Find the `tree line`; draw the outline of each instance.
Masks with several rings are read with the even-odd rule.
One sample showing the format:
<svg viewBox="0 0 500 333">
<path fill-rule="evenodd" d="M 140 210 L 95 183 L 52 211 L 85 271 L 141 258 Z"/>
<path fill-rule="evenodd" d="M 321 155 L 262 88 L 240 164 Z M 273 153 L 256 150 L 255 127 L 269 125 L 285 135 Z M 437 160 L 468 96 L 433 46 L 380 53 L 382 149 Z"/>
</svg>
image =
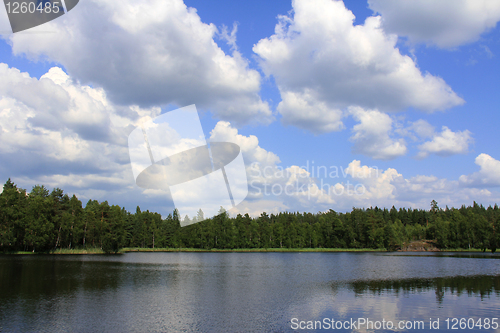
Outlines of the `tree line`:
<svg viewBox="0 0 500 333">
<path fill-rule="evenodd" d="M 0 195 L 0 251 L 22 251 L 45 252 L 57 249 L 73 249 L 100 248 L 107 252 L 115 252 L 124 247 L 159 248 L 234 249 L 279 248 L 366 248 L 396 250 L 414 240 L 434 240 L 439 248 L 490 249 L 494 252 L 500 243 L 500 210 L 496 204 L 486 208 L 474 202 L 472 206 L 440 209 L 434 199 L 429 210 L 405 208 L 382 209 L 377 207 L 365 209 L 353 208 L 351 212 L 341 213 L 331 209 L 327 212 L 311 213 L 285 212 L 270 215 L 263 213 L 254 219 L 247 214 L 231 217 L 222 210 L 219 215 L 185 227 L 180 227 L 180 220 L 190 219 L 180 217 L 176 210 L 164 218 L 158 213 L 142 211 L 138 206 L 134 214 L 119 206 L 93 200 L 89 200 L 84 208 L 81 201 L 74 195 L 70 197 L 58 188 L 49 191 L 45 186 L 35 185 L 29 193 L 18 187 L 9 179 L 5 184 Z M 204 213 L 200 210 L 194 219 L 202 220 Z"/>
</svg>

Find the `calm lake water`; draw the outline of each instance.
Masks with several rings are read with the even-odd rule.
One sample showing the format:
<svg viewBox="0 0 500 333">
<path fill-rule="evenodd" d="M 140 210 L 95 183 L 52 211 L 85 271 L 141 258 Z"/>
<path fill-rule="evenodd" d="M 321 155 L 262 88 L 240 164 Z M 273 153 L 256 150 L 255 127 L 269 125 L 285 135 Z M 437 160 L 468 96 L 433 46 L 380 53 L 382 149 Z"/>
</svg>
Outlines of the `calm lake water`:
<svg viewBox="0 0 500 333">
<path fill-rule="evenodd" d="M 465 326 L 457 331 L 497 332 L 494 318 L 500 318 L 500 256 L 488 254 L 429 253 L 129 253 L 122 255 L 50 255 L 0 256 L 0 332 L 266 332 L 325 332 L 329 331 L 358 332 L 429 331 L 430 320 L 435 323 L 433 331 L 450 332 L 456 317 L 456 328 L 460 328 L 460 317 Z M 408 326 L 418 325 L 419 320 L 425 324 L 424 329 L 417 330 Z M 329 330 L 332 325 L 342 325 L 342 329 Z M 372 321 L 373 328 L 363 323 L 363 319 Z M 402 320 L 406 326 L 404 330 L 397 327 Z M 478 327 L 489 321 L 489 329 Z M 394 325 L 393 330 L 388 327 L 389 321 Z M 439 318 L 439 330 L 436 325 Z"/>
</svg>

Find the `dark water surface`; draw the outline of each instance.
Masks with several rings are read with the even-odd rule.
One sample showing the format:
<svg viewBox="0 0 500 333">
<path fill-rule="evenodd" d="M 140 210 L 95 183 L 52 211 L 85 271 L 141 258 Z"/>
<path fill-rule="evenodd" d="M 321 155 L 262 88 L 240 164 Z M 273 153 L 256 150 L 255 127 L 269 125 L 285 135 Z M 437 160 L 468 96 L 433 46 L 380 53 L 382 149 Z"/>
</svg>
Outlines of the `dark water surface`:
<svg viewBox="0 0 500 333">
<path fill-rule="evenodd" d="M 451 332 L 455 331 L 500 332 L 493 318 L 500 318 L 500 256 L 488 254 L 366 253 L 128 253 L 123 255 L 48 255 L 0 256 L 0 331 L 5 332 L 251 332 L 332 331 L 358 332 L 429 331 L 429 321 L 439 320 L 439 328 L 431 331 Z M 424 330 L 376 327 L 384 321 L 397 326 L 400 321 L 425 322 Z M 371 320 L 373 327 L 359 324 L 359 318 Z M 327 330 L 332 324 L 342 324 L 343 329 Z M 450 330 L 457 317 L 457 330 Z M 489 322 L 489 330 L 478 325 Z M 463 323 L 460 330 L 460 317 Z"/>
</svg>

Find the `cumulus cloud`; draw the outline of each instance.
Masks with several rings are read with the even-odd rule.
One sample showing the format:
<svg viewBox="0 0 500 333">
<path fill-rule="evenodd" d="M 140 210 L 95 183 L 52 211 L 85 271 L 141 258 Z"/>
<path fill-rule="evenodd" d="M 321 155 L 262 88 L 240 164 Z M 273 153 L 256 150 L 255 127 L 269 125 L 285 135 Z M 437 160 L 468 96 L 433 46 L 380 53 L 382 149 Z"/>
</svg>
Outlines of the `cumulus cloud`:
<svg viewBox="0 0 500 333">
<path fill-rule="evenodd" d="M 141 189 L 136 186 L 130 163 L 127 137 L 136 126 L 159 126 L 148 121 L 160 115 L 161 108 L 144 109 L 137 106 L 118 106 L 108 99 L 103 89 L 80 84 L 58 67 L 54 67 L 39 79 L 34 78 L 4 64 L 0 64 L 0 73 L 3 79 L 0 84 L 0 174 L 4 179 L 11 177 L 22 186 L 28 183 L 28 189 L 35 184 L 44 184 L 50 187 L 60 187 L 70 193 L 75 193 L 84 202 L 89 199 L 108 200 L 112 203 L 124 205 L 129 209 L 135 209 L 136 205 L 165 214 L 171 213 L 174 208 L 169 188 L 151 189 Z M 280 161 L 277 155 L 260 147 L 257 137 L 240 135 L 238 130 L 227 122 L 220 121 L 211 132 L 210 141 L 235 142 L 241 147 L 245 160 L 274 168 Z M 156 137 L 148 136 L 154 154 L 167 154 L 163 146 L 155 147 Z M 166 124 L 162 128 L 163 135 L 168 135 L 172 144 L 187 144 L 176 139 L 175 133 L 170 133 Z M 189 147 L 174 146 L 181 150 Z M 197 140 L 196 145 L 202 144 Z"/>
<path fill-rule="evenodd" d="M 242 152 L 245 159 L 250 163 L 257 162 L 264 166 L 273 166 L 281 162 L 277 155 L 260 147 L 258 138 L 254 135 L 246 136 L 239 134 L 237 129 L 232 126 L 229 122 L 219 121 L 210 133 L 210 141 L 215 142 L 230 142 L 238 144 Z"/>
<path fill-rule="evenodd" d="M 441 156 L 448 156 L 456 154 L 464 154 L 468 152 L 469 146 L 472 142 L 472 137 L 470 131 L 467 130 L 454 132 L 444 125 L 441 132 L 434 134 L 431 141 L 428 141 L 418 146 L 419 152 L 417 156 L 418 158 L 422 158 L 426 157 L 430 154 L 435 154 Z"/>
<path fill-rule="evenodd" d="M 126 139 L 132 128 L 140 122 L 141 118 L 155 117 L 162 111 L 158 108 L 142 109 L 136 106 L 123 107 L 115 105 L 107 99 L 105 92 L 101 89 L 79 84 L 58 67 L 52 68 L 38 80 L 4 64 L 0 64 L 0 137 L 0 176 L 4 179 L 8 178 L 19 179 L 25 184 L 43 184 L 77 192 L 84 200 L 87 195 L 94 194 L 93 199 L 106 198 L 106 191 L 116 196 L 120 193 L 126 202 L 128 190 L 133 190 L 133 177 L 130 167 Z"/>
<path fill-rule="evenodd" d="M 411 58 L 401 54 L 396 46 L 398 36 L 385 33 L 381 26 L 380 16 L 367 18 L 364 24 L 353 26 L 354 16 L 341 1 L 321 0 L 296 0 L 292 2 L 294 15 L 280 17 L 273 36 L 259 41 L 253 48 L 254 52 L 260 56 L 262 68 L 266 74 L 274 76 L 282 96 L 282 101 L 278 107 L 284 123 L 308 128 L 314 132 L 341 129 L 339 110 L 351 106 L 358 106 L 369 109 L 375 108 L 386 111 L 399 111 L 411 107 L 430 112 L 448 108 L 465 103 L 441 78 L 427 73 L 422 73 Z M 318 121 L 321 117 L 325 118 L 323 122 Z"/>
<path fill-rule="evenodd" d="M 273 184 L 286 182 L 286 180 L 279 171 L 278 165 L 280 162 L 279 156 L 260 147 L 258 138 L 254 135 L 246 136 L 239 134 L 237 129 L 233 127 L 230 123 L 223 121 L 219 121 L 210 133 L 210 142 L 229 142 L 236 143 L 241 149 L 245 163 L 249 186 L 247 200 L 239 205 L 235 211 L 245 213 L 243 210 L 244 207 L 254 210 L 257 206 L 250 203 L 256 200 L 263 200 L 262 190 L 265 184 Z M 276 207 L 285 205 L 282 203 L 274 202 Z M 273 205 L 270 203 L 262 204 L 265 206 Z"/>
<path fill-rule="evenodd" d="M 346 166 L 326 166 L 328 173 L 326 177 L 316 178 L 312 176 L 312 168 L 293 166 L 283 169 L 278 167 L 275 175 L 271 175 L 268 171 L 258 184 L 253 183 L 258 195 L 253 196 L 249 201 L 254 209 L 262 202 L 263 208 L 268 207 L 270 202 L 276 202 L 275 209 L 298 211 L 325 211 L 332 209 L 339 211 L 348 211 L 354 207 L 368 207 L 372 206 L 387 207 L 394 205 L 398 207 L 428 208 L 431 200 L 437 200 L 440 204 L 457 207 L 475 200 L 489 204 L 497 202 L 500 198 L 499 194 L 480 188 L 460 186 L 459 181 L 440 178 L 430 175 L 422 175 L 406 178 L 394 168 L 380 169 L 375 166 L 362 165 L 360 160 L 354 160 Z"/>
<path fill-rule="evenodd" d="M 78 158 L 84 156 L 86 142 L 94 141 L 122 145 L 126 143 L 121 134 L 123 129 L 113 125 L 114 120 L 119 121 L 124 117 L 132 117 L 128 121 L 130 125 L 139 115 L 131 109 L 114 109 L 110 104 L 103 90 L 81 85 L 75 82 L 63 71 L 57 67 L 52 68 L 39 79 L 30 77 L 28 73 L 21 73 L 19 70 L 0 63 L 0 75 L 2 79 L 0 86 L 0 92 L 2 111 L 2 148 L 7 149 L 14 148 L 25 149 L 39 149 L 45 146 L 43 150 L 50 156 L 52 147 L 38 137 L 39 135 L 54 140 L 58 138 L 59 142 L 67 152 L 64 158 L 71 156 Z M 152 115 L 160 109 L 149 109 Z M 78 146 L 77 142 L 83 145 L 80 150 L 74 148 Z"/>
<path fill-rule="evenodd" d="M 476 159 L 476 163 L 482 165 L 480 173 L 460 177 L 459 181 L 425 174 L 407 177 L 394 168 L 381 169 L 374 165 L 370 166 L 363 163 L 359 160 L 354 160 L 346 165 L 319 165 L 306 161 L 300 165 L 282 166 L 278 156 L 260 146 L 256 136 L 246 136 L 239 134 L 237 129 L 226 122 L 219 122 L 211 133 L 210 141 L 226 141 L 238 143 L 244 153 L 249 184 L 249 197 L 232 212 L 249 213 L 256 217 L 263 211 L 275 213 L 282 211 L 308 211 L 313 212 L 330 210 L 347 211 L 353 207 L 368 207 L 372 206 L 387 207 L 394 205 L 398 207 L 428 208 L 431 200 L 435 199 L 442 205 L 459 207 L 463 204 L 468 204 L 475 200 L 488 204 L 492 204 L 500 200 L 499 193 L 482 188 L 482 179 L 489 175 L 489 184 L 493 183 L 500 184 L 500 179 L 493 178 L 500 170 L 500 162 L 492 159 Z M 375 110 L 350 109 L 351 114 L 357 113 L 367 126 L 363 131 L 376 132 L 367 125 L 383 129 L 381 137 L 390 132 L 392 120 L 386 115 Z M 425 122 L 417 121 L 408 126 L 415 130 L 422 129 L 421 137 L 427 137 L 436 133 L 427 131 L 433 126 Z M 392 144 L 397 141 L 389 137 L 388 141 Z"/>
<path fill-rule="evenodd" d="M 448 0 L 434 1 L 430 0 L 412 1 L 386 0 L 368 0 L 370 8 L 382 16 L 382 26 L 387 32 L 396 34 L 400 36 L 407 36 L 412 43 L 424 43 L 444 48 L 450 48 L 478 40 L 483 33 L 495 27 L 500 18 L 500 5 L 499 1 L 481 0 Z"/>
<path fill-rule="evenodd" d="M 78 83 L 59 68 L 53 68 L 38 80 L 5 65 L 0 65 L 3 80 L 0 86 L 0 175 L 5 179 L 11 176 L 18 184 L 44 184 L 50 187 L 61 187 L 69 193 L 75 193 L 84 202 L 89 199 L 110 200 L 110 204 L 121 204 L 132 210 L 137 206 L 167 215 L 174 209 L 169 190 L 142 190 L 135 185 L 129 160 L 126 139 L 132 128 L 160 114 L 159 108 L 144 109 L 137 106 L 117 106 L 109 100 L 103 90 Z M 210 142 L 234 142 L 240 146 L 244 157 L 249 184 L 249 195 L 234 212 L 258 214 L 263 211 L 276 213 L 284 210 L 316 212 L 332 208 L 339 211 L 347 211 L 353 207 L 384 206 L 406 206 L 427 208 L 430 200 L 435 199 L 442 204 L 457 206 L 474 200 L 486 203 L 500 200 L 497 194 L 481 187 L 483 183 L 498 184 L 498 162 L 487 155 L 480 155 L 475 162 L 482 167 L 478 173 L 461 177 L 460 181 L 440 179 L 431 175 L 423 175 L 407 178 L 395 168 L 382 169 L 364 164 L 355 159 L 346 166 L 315 166 L 310 164 L 282 166 L 278 155 L 261 147 L 256 136 L 240 134 L 229 122 L 219 121 L 210 133 Z M 390 128 L 391 120 L 381 113 L 373 110 L 366 111 L 357 109 L 359 119 L 373 119 L 378 126 Z M 92 126 L 104 134 L 95 138 L 87 132 Z M 361 127 L 359 132 L 371 131 L 370 127 Z M 98 109 L 99 117 L 95 120 L 94 109 Z M 29 90 L 31 94 L 22 94 L 22 89 Z"/>
<path fill-rule="evenodd" d="M 138 105 L 142 107 L 171 104 L 182 106 L 195 104 L 202 109 L 210 109 L 216 116 L 240 125 L 251 122 L 258 123 L 268 123 L 273 118 L 268 104 L 259 97 L 261 74 L 248 67 L 248 62 L 235 48 L 229 56 L 213 41 L 218 29 L 212 24 L 204 24 L 194 9 L 187 7 L 182 0 L 155 0 L 151 1 L 133 0 L 116 1 L 110 0 L 88 0 L 80 3 L 72 12 L 42 26 L 36 27 L 30 31 L 55 31 L 49 34 L 13 34 L 8 37 L 15 55 L 25 54 L 32 59 L 48 59 L 62 64 L 72 77 L 83 83 L 103 87 L 112 102 L 122 105 Z M 227 35 L 234 44 L 236 30 L 231 34 Z"/>
<path fill-rule="evenodd" d="M 435 127 L 429 124 L 426 120 L 420 119 L 416 121 L 410 121 L 406 123 L 406 127 L 402 122 L 396 122 L 394 132 L 403 137 L 407 137 L 414 141 L 422 141 L 431 137 L 435 134 Z"/>
<path fill-rule="evenodd" d="M 500 161 L 495 159 L 489 155 L 482 153 L 476 157 L 475 162 L 480 168 L 480 170 L 470 175 L 464 175 L 460 176 L 459 180 L 462 185 L 471 187 L 475 186 L 480 187 L 495 187 L 500 186 Z"/>
<path fill-rule="evenodd" d="M 434 127 L 426 121 L 422 119 L 419 119 L 418 121 L 412 122 L 408 128 L 411 131 L 415 133 L 418 138 L 426 138 L 431 137 L 434 135 L 434 131 L 435 131 Z"/>
<path fill-rule="evenodd" d="M 341 130 L 345 127 L 342 121 L 343 112 L 339 109 L 332 109 L 324 102 L 316 98 L 314 92 L 307 89 L 301 93 L 289 91 L 282 92 L 282 100 L 277 107 L 277 111 L 283 116 L 282 121 L 285 125 L 294 125 L 297 127 L 310 130 L 317 134 Z"/>
<path fill-rule="evenodd" d="M 393 121 L 390 116 L 377 110 L 364 110 L 359 107 L 351 107 L 348 112 L 360 123 L 353 127 L 353 134 L 350 141 L 354 141 L 353 152 L 363 154 L 371 157 L 375 159 L 389 160 L 406 154 L 407 150 L 404 139 L 393 139 L 390 135 L 393 130 Z"/>
<path fill-rule="evenodd" d="M 475 200 L 489 204 L 500 200 L 499 194 L 480 187 L 463 186 L 465 176 L 461 177 L 460 181 L 437 177 L 432 175 L 419 175 L 407 177 L 394 168 L 381 169 L 376 166 L 363 164 L 360 160 L 354 160 L 346 165 L 318 165 L 307 161 L 299 165 L 282 166 L 278 156 L 260 146 L 257 138 L 253 136 L 246 136 L 239 134 L 237 129 L 226 122 L 219 122 L 211 133 L 211 141 L 226 141 L 238 143 L 244 153 L 249 184 L 249 197 L 232 212 L 249 213 L 255 216 L 264 211 L 276 213 L 280 211 L 307 211 L 314 212 L 332 209 L 340 211 L 347 211 L 353 207 L 368 207 L 372 206 L 387 207 L 394 205 L 400 207 L 428 208 L 430 201 L 434 199 L 444 205 L 457 207 Z M 380 116 L 384 119 L 386 115 L 372 111 L 357 110 L 364 116 Z M 421 127 L 428 127 L 423 122 L 417 122 Z M 496 161 L 495 167 L 500 168 L 500 162 Z M 490 168 L 492 175 L 496 169 Z M 385 121 L 390 124 L 390 119 Z"/>
</svg>

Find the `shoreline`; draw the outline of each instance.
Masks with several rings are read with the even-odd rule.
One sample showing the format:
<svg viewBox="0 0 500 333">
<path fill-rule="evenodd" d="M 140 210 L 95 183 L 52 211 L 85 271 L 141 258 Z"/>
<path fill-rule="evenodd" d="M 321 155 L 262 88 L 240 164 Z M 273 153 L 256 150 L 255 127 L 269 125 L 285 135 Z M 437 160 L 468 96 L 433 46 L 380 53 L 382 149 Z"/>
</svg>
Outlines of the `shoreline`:
<svg viewBox="0 0 500 333">
<path fill-rule="evenodd" d="M 98 248 L 93 249 L 60 249 L 48 252 L 28 252 L 24 251 L 0 252 L 1 255 L 35 255 L 39 254 L 62 255 L 83 255 L 106 254 L 121 254 L 135 252 L 149 253 L 154 252 L 184 252 L 221 253 L 278 253 L 283 252 L 298 253 L 307 252 L 311 253 L 334 252 L 340 253 L 344 252 L 401 252 L 469 252 L 477 253 L 483 251 L 480 249 L 443 249 L 427 251 L 404 250 L 388 251 L 384 248 L 379 249 L 353 248 L 277 248 L 247 249 L 208 249 L 186 248 L 124 248 L 115 253 L 106 253 Z M 487 251 L 485 252 L 489 253 L 492 251 Z"/>
</svg>

